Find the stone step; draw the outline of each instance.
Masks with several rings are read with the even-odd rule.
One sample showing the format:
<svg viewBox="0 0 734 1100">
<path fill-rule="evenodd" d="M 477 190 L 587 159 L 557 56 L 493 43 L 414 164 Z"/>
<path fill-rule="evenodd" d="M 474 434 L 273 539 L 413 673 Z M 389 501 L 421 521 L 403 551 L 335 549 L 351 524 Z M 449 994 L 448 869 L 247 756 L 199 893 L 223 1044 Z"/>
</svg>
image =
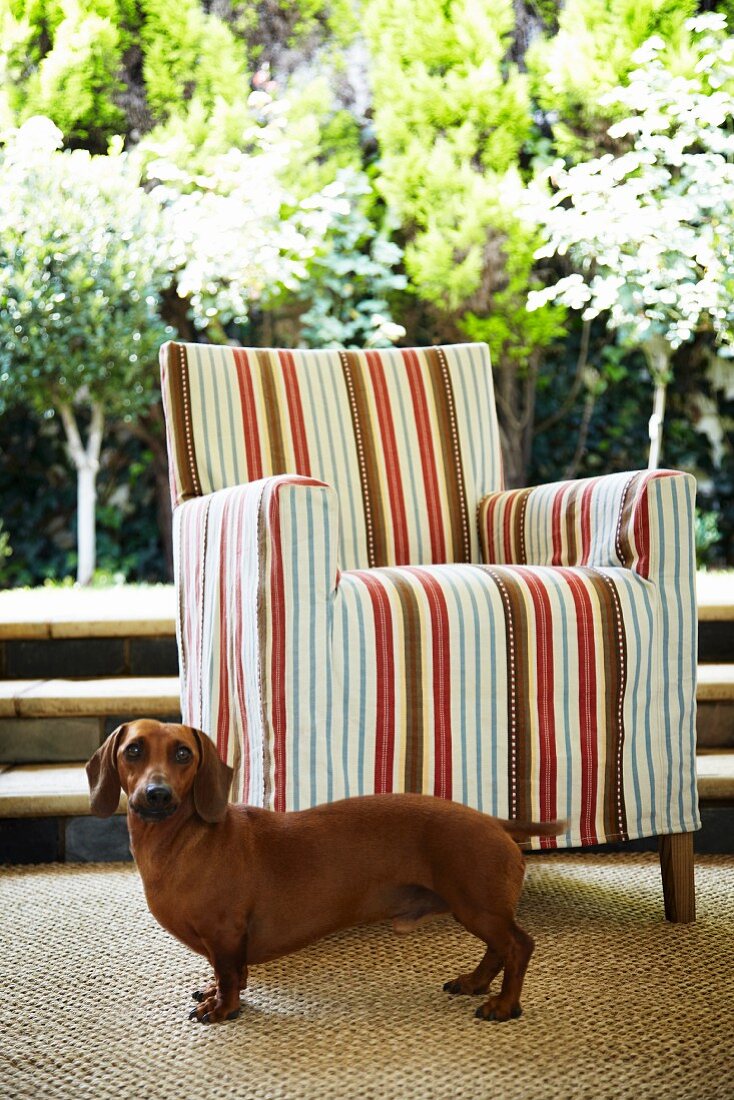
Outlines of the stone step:
<svg viewBox="0 0 734 1100">
<path fill-rule="evenodd" d="M 179 679 L 175 677 L 119 677 L 92 679 L 10 680 L 0 682 L 0 717 L 36 718 L 43 717 L 75 717 L 109 715 L 134 712 L 147 713 L 154 712 L 175 713 L 179 706 Z"/>
<path fill-rule="evenodd" d="M 173 585 L 120 585 L 107 588 L 43 588 L 10 590 L 0 593 L 0 639 L 52 639 L 175 636 L 176 599 Z"/>
<path fill-rule="evenodd" d="M 80 589 L 76 588 L 13 590 L 0 593 L 0 679 L 53 678 L 78 676 L 175 675 L 179 672 L 175 638 L 176 599 L 173 585 L 123 586 L 102 589 Z M 734 662 L 734 572 L 698 574 L 697 583 L 699 621 L 699 660 L 703 662 Z"/>
<path fill-rule="evenodd" d="M 111 818 L 103 820 L 90 816 L 88 785 L 83 764 L 18 766 L 0 769 L 0 863 L 29 863 L 63 861 L 121 860 L 129 858 L 124 794 L 116 814 Z M 696 837 L 697 851 L 734 853 L 734 752 L 700 752 L 697 759 L 698 785 L 702 808 L 703 829 Z M 637 843 L 654 847 L 653 841 Z"/>
<path fill-rule="evenodd" d="M 698 704 L 697 721 L 697 738 L 699 747 L 711 749 L 734 748 L 734 664 L 699 664 L 698 671 L 697 700 Z"/>
<path fill-rule="evenodd" d="M 6 766 L 0 772 L 0 817 L 30 817 L 50 815 L 71 816 L 89 813 L 89 792 L 84 763 Z M 697 771 L 699 795 L 702 802 L 734 800 L 734 751 L 715 752 L 707 750 L 697 753 Z M 125 812 L 124 797 L 117 813 Z"/>
<path fill-rule="evenodd" d="M 57 765 L 29 765 L 3 768 L 0 772 L 0 817 L 17 816 L 37 816 L 41 813 L 54 813 L 66 816 L 89 813 L 89 792 L 84 763 Z M 704 750 L 698 752 L 696 765 L 699 796 L 702 802 L 734 800 L 734 751 L 719 752 Z M 117 813 L 126 813 L 126 801 L 123 793 Z"/>
<path fill-rule="evenodd" d="M 124 721 L 143 716 L 175 721 L 180 719 L 179 679 L 175 677 L 110 678 L 94 680 L 0 681 L 0 764 L 36 763 L 61 763 L 87 760 L 110 732 Z"/>
<path fill-rule="evenodd" d="M 84 680 L 61 679 L 0 681 L 0 763 L 59 763 L 86 760 L 110 732 L 123 721 L 144 716 L 176 721 L 180 716 L 179 677 L 166 677 L 121 677 Z M 700 747 L 715 749 L 734 747 L 734 665 L 717 664 L 699 667 L 698 698 L 698 743 Z"/>
</svg>

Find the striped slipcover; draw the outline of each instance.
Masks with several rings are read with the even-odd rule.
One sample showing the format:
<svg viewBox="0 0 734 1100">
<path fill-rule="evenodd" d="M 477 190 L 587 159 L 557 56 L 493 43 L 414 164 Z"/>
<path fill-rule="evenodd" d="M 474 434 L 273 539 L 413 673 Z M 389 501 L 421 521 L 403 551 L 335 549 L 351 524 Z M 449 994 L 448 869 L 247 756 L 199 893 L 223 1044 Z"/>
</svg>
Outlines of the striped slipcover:
<svg viewBox="0 0 734 1100">
<path fill-rule="evenodd" d="M 619 475 L 504 492 L 488 349 L 483 344 L 366 352 L 256 350 L 170 343 L 161 350 L 173 501 L 183 720 L 206 731 L 235 770 L 232 798 L 282 810 L 372 791 L 422 791 L 464 802 L 504 817 L 569 820 L 564 836 L 536 841 L 538 847 L 578 845 L 694 830 L 699 827 L 694 771 L 695 712 L 694 479 L 671 471 Z"/>
</svg>

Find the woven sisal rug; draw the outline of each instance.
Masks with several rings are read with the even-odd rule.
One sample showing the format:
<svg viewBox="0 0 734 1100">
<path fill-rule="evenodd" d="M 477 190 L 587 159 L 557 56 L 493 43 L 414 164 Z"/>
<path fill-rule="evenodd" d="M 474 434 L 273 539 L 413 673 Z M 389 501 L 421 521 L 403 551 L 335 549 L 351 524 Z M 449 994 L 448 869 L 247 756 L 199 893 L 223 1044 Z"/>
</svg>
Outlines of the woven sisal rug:
<svg viewBox="0 0 734 1100">
<path fill-rule="evenodd" d="M 734 858 L 700 857 L 697 864 L 698 923 L 674 927 L 663 922 L 659 871 L 655 856 L 594 856 L 574 854 L 530 859 L 520 921 L 537 939 L 523 994 L 524 1017 L 502 1025 L 473 1019 L 479 998 L 450 998 L 441 984 L 480 959 L 481 946 L 447 917 L 400 938 L 385 925 L 348 931 L 282 960 L 253 969 L 244 1013 L 236 1022 L 207 1027 L 187 1021 L 191 992 L 209 977 L 207 964 L 161 931 L 148 912 L 136 872 L 131 865 L 53 865 L 0 871 L 0 959 L 3 989 L 0 1005 L 0 1090 L 7 1100 L 147 1097 L 151 1100 L 485 1100 L 603 1100 L 709 1100 L 734 1097 Z"/>
</svg>

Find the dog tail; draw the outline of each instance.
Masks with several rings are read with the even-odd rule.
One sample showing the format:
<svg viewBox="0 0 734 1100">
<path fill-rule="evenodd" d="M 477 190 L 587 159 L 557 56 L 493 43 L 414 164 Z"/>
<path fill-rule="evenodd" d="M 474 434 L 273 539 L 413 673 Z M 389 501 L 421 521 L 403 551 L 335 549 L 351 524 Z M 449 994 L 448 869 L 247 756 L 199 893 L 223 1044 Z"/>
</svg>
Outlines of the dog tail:
<svg viewBox="0 0 734 1100">
<path fill-rule="evenodd" d="M 558 836 L 567 830 L 569 821 L 563 820 L 541 822 L 510 820 L 499 819 L 499 823 L 508 834 L 519 843 L 528 841 L 531 836 Z"/>
</svg>

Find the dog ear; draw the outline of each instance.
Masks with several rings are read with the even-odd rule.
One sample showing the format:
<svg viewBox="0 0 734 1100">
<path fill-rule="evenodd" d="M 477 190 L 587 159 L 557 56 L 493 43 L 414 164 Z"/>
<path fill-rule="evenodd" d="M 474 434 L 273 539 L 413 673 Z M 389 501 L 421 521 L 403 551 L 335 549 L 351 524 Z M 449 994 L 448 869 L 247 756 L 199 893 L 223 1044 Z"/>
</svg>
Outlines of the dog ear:
<svg viewBox="0 0 734 1100">
<path fill-rule="evenodd" d="M 200 764 L 193 783 L 193 794 L 195 809 L 205 822 L 214 823 L 221 821 L 225 815 L 233 771 L 231 767 L 221 761 L 214 743 L 204 732 L 193 730 L 201 755 Z"/>
<path fill-rule="evenodd" d="M 111 733 L 87 764 L 86 769 L 90 790 L 90 805 L 93 814 L 100 817 L 109 817 L 114 814 L 118 807 L 121 791 L 121 787 L 116 760 L 117 748 L 127 725 L 121 725 Z"/>
</svg>

